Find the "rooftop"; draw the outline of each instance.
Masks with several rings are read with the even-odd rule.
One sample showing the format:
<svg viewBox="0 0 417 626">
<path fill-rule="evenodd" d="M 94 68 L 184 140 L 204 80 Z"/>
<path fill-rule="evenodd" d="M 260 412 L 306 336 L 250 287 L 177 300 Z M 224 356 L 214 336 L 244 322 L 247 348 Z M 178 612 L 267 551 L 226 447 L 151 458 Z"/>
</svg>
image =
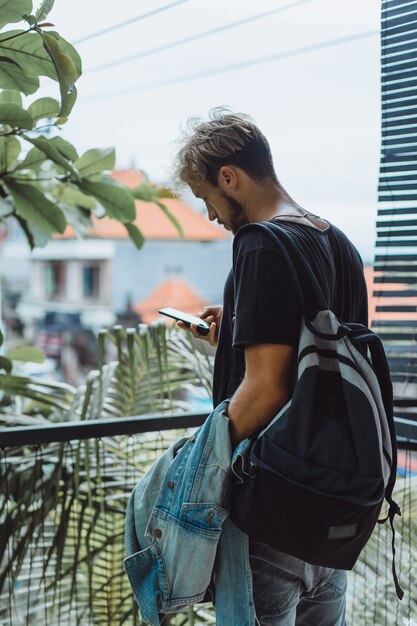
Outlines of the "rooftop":
<svg viewBox="0 0 417 626">
<path fill-rule="evenodd" d="M 136 313 L 141 317 L 142 321 L 148 324 L 160 317 L 158 310 L 164 307 L 169 306 L 194 315 L 207 303 L 189 283 L 182 279 L 173 278 L 156 287 L 148 297 L 136 304 L 133 308 Z"/>
<path fill-rule="evenodd" d="M 183 228 L 185 240 L 206 241 L 221 240 L 226 239 L 230 236 L 224 229 L 213 224 L 202 214 L 197 212 L 180 199 L 166 198 L 160 200 L 177 219 Z M 135 200 L 137 215 L 135 223 L 147 240 L 182 240 L 175 227 L 157 204 L 143 201 Z M 108 217 L 100 218 L 93 216 L 93 226 L 89 234 L 89 238 L 104 239 L 129 239 L 126 229 L 121 223 Z M 141 173 L 133 169 L 113 171 L 111 176 L 121 183 L 131 188 L 140 184 L 143 179 Z M 56 237 L 62 239 L 76 239 L 75 230 L 69 225 L 63 235 Z"/>
</svg>

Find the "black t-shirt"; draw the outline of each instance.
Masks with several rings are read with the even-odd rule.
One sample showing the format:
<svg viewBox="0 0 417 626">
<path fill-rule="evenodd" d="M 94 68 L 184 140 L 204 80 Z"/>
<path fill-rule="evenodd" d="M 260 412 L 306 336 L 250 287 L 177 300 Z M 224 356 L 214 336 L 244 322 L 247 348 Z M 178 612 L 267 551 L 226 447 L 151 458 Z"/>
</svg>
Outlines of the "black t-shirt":
<svg viewBox="0 0 417 626">
<path fill-rule="evenodd" d="M 273 240 L 258 223 L 242 226 L 236 234 L 233 245 L 233 267 L 225 283 L 222 320 L 220 328 L 214 368 L 213 393 L 214 406 L 233 395 L 242 380 L 245 370 L 244 345 L 260 343 L 273 343 L 297 346 L 303 309 L 282 249 Z M 322 231 L 315 227 L 289 220 L 279 220 L 274 222 L 290 236 L 313 270 L 329 307 L 340 320 L 368 324 L 367 292 L 360 255 L 348 238 L 333 225 Z M 307 305 L 313 306 L 311 288 L 306 278 L 298 274 Z"/>
</svg>

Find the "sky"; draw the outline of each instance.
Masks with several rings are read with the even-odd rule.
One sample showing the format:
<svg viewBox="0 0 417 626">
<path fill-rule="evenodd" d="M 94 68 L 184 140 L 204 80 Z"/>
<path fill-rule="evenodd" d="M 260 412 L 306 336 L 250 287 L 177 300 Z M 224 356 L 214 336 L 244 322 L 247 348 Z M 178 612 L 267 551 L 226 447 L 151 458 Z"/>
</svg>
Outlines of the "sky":
<svg viewBox="0 0 417 626">
<path fill-rule="evenodd" d="M 55 24 L 56 30 L 76 47 L 83 61 L 83 74 L 78 83 L 78 100 L 61 134 L 82 152 L 90 147 L 116 147 L 118 169 L 136 167 L 144 170 L 156 182 L 168 182 L 176 141 L 189 116 L 206 116 L 212 107 L 222 105 L 250 114 L 269 140 L 279 180 L 301 206 L 327 219 L 345 231 L 367 262 L 373 257 L 380 142 L 380 0 L 267 0 L 184 0 L 147 18 L 133 21 L 137 17 L 172 4 L 176 0 L 119 0 L 58 0 L 47 19 Z M 198 37 L 193 41 L 113 66 L 116 60 L 148 51 L 188 37 Z M 203 38 L 198 34 L 273 10 L 268 16 Z M 129 19 L 131 24 L 93 38 L 82 39 Z M 53 95 L 58 92 L 56 84 L 43 81 L 40 95 Z M 246 66 L 218 73 L 211 70 L 239 65 Z M 175 82 L 181 77 L 205 73 L 197 78 Z M 197 208 L 202 207 L 186 194 L 186 199 Z M 261 63 L 255 61 L 269 57 L 275 58 Z"/>
</svg>

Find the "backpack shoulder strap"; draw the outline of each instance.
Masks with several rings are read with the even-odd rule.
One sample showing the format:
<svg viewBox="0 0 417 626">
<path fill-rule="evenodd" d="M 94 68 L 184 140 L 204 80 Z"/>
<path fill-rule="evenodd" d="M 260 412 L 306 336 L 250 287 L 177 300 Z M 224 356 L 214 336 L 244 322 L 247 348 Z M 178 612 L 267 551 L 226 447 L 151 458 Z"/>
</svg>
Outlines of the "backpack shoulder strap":
<svg viewBox="0 0 417 626">
<path fill-rule="evenodd" d="M 320 310 L 327 310 L 329 306 L 324 297 L 323 292 L 311 267 L 289 234 L 277 224 L 270 222 L 259 222 L 258 226 L 262 227 L 273 239 L 285 256 L 289 268 L 301 302 L 305 311 L 314 310 L 316 314 Z M 305 276 L 312 289 L 314 302 L 307 303 L 300 279 L 300 276 Z"/>
</svg>

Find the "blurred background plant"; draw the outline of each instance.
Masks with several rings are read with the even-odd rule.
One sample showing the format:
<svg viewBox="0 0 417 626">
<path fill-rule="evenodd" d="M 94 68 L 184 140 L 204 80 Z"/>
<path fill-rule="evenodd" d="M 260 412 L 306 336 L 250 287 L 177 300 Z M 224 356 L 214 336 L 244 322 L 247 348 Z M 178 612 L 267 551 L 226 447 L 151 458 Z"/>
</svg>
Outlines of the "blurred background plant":
<svg viewBox="0 0 417 626">
<path fill-rule="evenodd" d="M 164 432 L 150 432 L 135 436 L 116 436 L 32 446 L 28 445 L 2 450 L 0 480 L 3 487 L 0 497 L 0 623 L 15 623 L 46 624 L 115 625 L 140 623 L 128 580 L 123 568 L 124 548 L 124 522 L 128 496 L 141 476 L 170 443 L 185 433 L 183 428 Z M 158 324 L 151 327 L 143 325 L 138 329 L 113 328 L 99 335 L 99 369 L 90 373 L 85 384 L 76 389 L 64 384 L 48 384 L 0 372 L 0 387 L 3 393 L 0 421 L 2 427 L 44 426 L 53 423 L 155 414 L 181 416 L 187 408 L 186 391 L 203 386 L 209 390 L 212 372 L 212 358 L 196 348 L 188 335 Z M 115 355 L 115 361 L 105 362 L 104 354 L 109 351 Z M 205 607 L 202 611 L 212 620 L 213 613 Z"/>
</svg>

